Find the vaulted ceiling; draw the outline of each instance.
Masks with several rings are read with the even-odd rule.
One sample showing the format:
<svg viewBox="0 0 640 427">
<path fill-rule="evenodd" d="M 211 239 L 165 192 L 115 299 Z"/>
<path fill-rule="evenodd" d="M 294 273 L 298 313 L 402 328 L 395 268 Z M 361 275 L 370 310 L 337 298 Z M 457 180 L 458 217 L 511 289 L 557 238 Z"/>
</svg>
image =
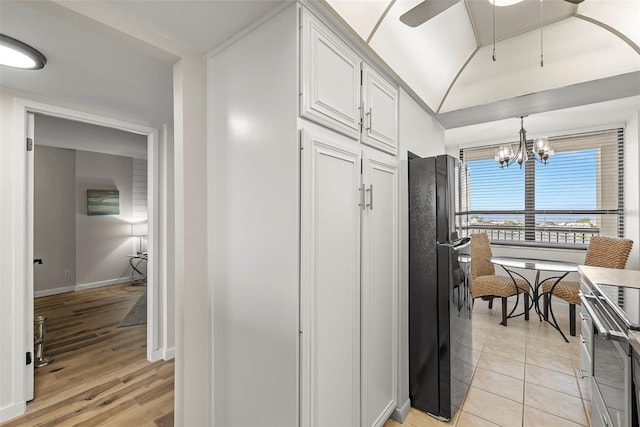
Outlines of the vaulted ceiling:
<svg viewBox="0 0 640 427">
<path fill-rule="evenodd" d="M 441 124 L 446 128 L 502 118 L 495 114 L 501 109 L 511 116 L 534 113 L 545 109 L 565 107 L 640 94 L 640 1 L 618 0 L 586 0 L 578 6 L 563 0 L 526 0 L 510 6 L 496 7 L 488 0 L 461 0 L 453 6 L 417 27 L 408 26 L 400 20 L 401 16 L 419 4 L 422 0 L 373 0 L 369 1 L 325 0 L 339 16 L 415 93 L 436 115 Z M 519 98 L 539 93 L 548 94 L 541 106 L 539 96 L 536 102 L 518 102 Z M 553 96 L 557 90 L 564 90 L 562 96 Z"/>
</svg>

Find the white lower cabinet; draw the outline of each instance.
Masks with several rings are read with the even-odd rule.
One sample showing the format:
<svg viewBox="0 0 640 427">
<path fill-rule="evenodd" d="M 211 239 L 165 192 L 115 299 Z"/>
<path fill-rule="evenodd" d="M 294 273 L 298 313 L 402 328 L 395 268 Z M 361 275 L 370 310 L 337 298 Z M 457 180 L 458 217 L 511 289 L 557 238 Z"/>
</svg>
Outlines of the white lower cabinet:
<svg viewBox="0 0 640 427">
<path fill-rule="evenodd" d="M 302 425 L 317 426 L 360 426 L 359 400 L 360 334 L 360 209 L 357 204 L 360 178 L 360 152 L 349 139 L 325 130 L 316 129 L 312 132 L 303 130 L 303 163 L 301 172 L 302 278 L 301 290 L 302 308 Z"/>
<path fill-rule="evenodd" d="M 397 264 L 398 242 L 397 228 L 398 220 L 398 172 L 396 162 L 366 153 L 363 156 L 363 181 L 365 182 L 366 208 L 363 212 L 362 231 L 361 341 L 362 345 L 361 371 L 362 375 L 362 426 L 381 426 L 396 406 L 398 330 L 398 293 L 397 284 L 398 268 Z"/>
<path fill-rule="evenodd" d="M 381 426 L 396 405 L 397 337 L 397 168 L 393 160 L 364 153 L 360 145 L 335 132 L 309 124 L 302 131 L 301 204 L 301 366 L 302 426 Z"/>
</svg>

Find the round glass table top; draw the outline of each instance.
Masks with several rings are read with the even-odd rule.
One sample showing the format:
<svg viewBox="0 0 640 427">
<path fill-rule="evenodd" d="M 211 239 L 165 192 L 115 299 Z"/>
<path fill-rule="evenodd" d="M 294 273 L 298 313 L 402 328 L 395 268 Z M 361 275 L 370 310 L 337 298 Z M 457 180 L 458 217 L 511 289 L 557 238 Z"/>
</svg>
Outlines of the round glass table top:
<svg viewBox="0 0 640 427">
<path fill-rule="evenodd" d="M 569 272 L 578 272 L 578 264 L 564 261 L 547 260 L 511 257 L 489 257 L 488 262 L 505 267 L 544 271 Z"/>
</svg>

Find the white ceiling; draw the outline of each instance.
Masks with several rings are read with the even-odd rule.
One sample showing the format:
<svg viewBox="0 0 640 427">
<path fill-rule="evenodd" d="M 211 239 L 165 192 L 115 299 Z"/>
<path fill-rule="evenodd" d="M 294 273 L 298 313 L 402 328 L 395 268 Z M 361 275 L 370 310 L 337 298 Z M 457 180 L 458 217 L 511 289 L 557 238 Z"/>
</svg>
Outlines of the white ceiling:
<svg viewBox="0 0 640 427">
<path fill-rule="evenodd" d="M 539 111 L 539 99 L 531 95 L 543 92 L 547 95 L 546 108 L 554 109 L 613 99 L 609 89 L 614 85 L 616 95 L 631 96 L 640 94 L 640 1 L 614 0 L 586 0 L 578 6 L 562 0 L 527 0 L 511 6 L 495 8 L 496 60 L 493 60 L 493 7 L 488 0 L 463 0 L 418 27 L 412 28 L 400 22 L 400 17 L 423 0 L 391 0 L 370 2 L 353 0 L 325 0 L 336 15 L 349 25 L 368 47 L 383 60 L 426 105 L 445 128 L 469 124 L 469 118 L 490 117 L 494 120 Z M 504 109 L 496 118 L 495 105 L 512 106 L 517 99 L 518 111 Z M 588 98 L 580 91 L 589 83 Z M 562 97 L 553 95 L 555 91 L 562 91 Z"/>
<path fill-rule="evenodd" d="M 74 2 L 41 0 L 30 1 L 0 0 L 0 31 L 40 50 L 47 58 L 47 64 L 43 70 L 29 71 L 0 67 L 0 86 L 104 111 L 110 111 L 120 116 L 156 124 L 173 122 L 173 64 L 178 58 L 132 38 L 68 8 Z M 132 20 L 185 47 L 203 55 L 249 25 L 283 4 L 285 0 L 225 1 L 153 1 L 139 0 L 115 1 L 95 0 L 107 11 L 126 15 Z"/>
<path fill-rule="evenodd" d="M 104 108 L 124 115 L 157 123 L 172 122 L 172 65 L 143 55 L 130 47 L 105 37 L 86 27 L 73 24 L 30 7 L 28 3 L 1 0 L 0 5 L 0 26 L 2 33 L 18 39 L 40 50 L 47 58 L 47 64 L 43 70 L 20 70 L 0 66 L 0 82 L 2 86 L 60 100 L 96 108 Z"/>
<path fill-rule="evenodd" d="M 369 48 L 387 64 L 436 116 L 444 128 L 453 128 L 486 121 L 626 97 L 640 94 L 640 1 L 614 0 L 585 0 L 578 8 L 561 0 L 544 0 L 543 13 L 549 23 L 544 29 L 545 65 L 540 67 L 539 30 L 526 31 L 539 25 L 539 0 L 526 0 L 520 5 L 496 9 L 497 62 L 491 61 L 493 26 L 486 18 L 494 13 L 487 0 L 463 0 L 439 16 L 414 29 L 399 22 L 399 16 L 421 0 L 324 0 L 320 3 L 347 22 L 362 39 L 363 47 Z M 204 54 L 245 28 L 292 0 L 202 0 L 198 1 L 96 0 L 86 3 L 64 0 L 15 1 L 0 0 L 0 32 L 20 39 L 41 50 L 50 61 L 41 71 L 22 71 L 0 68 L 0 85 L 155 123 L 172 123 L 172 66 L 177 57 L 148 45 L 101 23 L 95 14 L 92 20 L 83 14 L 82 7 L 98 6 L 109 16 L 120 16 L 186 48 Z"/>
<path fill-rule="evenodd" d="M 204 0 L 160 1 L 142 1 L 138 0 L 118 1 L 98 0 L 122 11 L 147 23 L 159 33 L 184 45 L 195 51 L 206 53 L 271 11 L 283 4 L 286 0 L 222 0 L 208 1 Z"/>
<path fill-rule="evenodd" d="M 495 7 L 495 39 L 499 40 L 532 30 L 573 16 L 578 11 L 578 6 L 565 1 L 556 1 L 524 0 L 522 3 L 506 7 Z M 484 0 L 467 0 L 466 5 L 477 36 L 478 45 L 482 46 L 492 44 L 493 40 L 493 16 L 494 8 L 491 2 Z"/>
</svg>

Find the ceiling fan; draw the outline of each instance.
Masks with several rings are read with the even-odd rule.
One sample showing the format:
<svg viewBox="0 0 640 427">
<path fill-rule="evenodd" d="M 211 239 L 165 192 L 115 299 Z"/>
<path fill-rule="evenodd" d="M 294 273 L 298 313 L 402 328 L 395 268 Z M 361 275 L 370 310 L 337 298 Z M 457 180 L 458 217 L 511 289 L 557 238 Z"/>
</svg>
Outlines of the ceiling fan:
<svg viewBox="0 0 640 427">
<path fill-rule="evenodd" d="M 436 16 L 462 0 L 425 0 L 405 13 L 400 17 L 400 21 L 409 26 L 416 27 Z M 573 4 L 579 4 L 585 0 L 563 0 Z"/>
</svg>

